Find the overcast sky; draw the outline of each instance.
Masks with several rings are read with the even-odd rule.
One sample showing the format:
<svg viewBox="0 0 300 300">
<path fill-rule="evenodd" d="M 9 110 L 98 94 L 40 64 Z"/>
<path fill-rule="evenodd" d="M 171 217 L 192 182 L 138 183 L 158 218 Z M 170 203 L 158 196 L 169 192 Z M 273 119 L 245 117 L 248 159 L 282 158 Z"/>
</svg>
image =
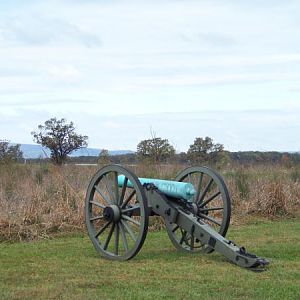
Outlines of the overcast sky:
<svg viewBox="0 0 300 300">
<path fill-rule="evenodd" d="M 89 147 L 135 150 L 138 142 L 151 136 L 151 129 L 159 137 L 168 138 L 178 151 L 186 151 L 195 138 L 209 136 L 216 142 L 223 143 L 228 150 L 263 150 L 300 151 L 300 1 L 248 1 L 154 0 L 122 1 L 112 0 L 8 1 L 0 0 L 0 138 L 20 143 L 32 143 L 31 131 L 50 117 L 64 118 L 75 123 L 78 132 L 89 136 Z"/>
</svg>

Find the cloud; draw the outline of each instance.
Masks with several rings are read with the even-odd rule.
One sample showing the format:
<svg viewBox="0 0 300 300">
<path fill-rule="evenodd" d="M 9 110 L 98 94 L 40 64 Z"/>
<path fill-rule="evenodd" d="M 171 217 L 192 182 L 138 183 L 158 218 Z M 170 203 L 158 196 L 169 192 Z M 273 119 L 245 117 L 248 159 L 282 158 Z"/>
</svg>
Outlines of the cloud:
<svg viewBox="0 0 300 300">
<path fill-rule="evenodd" d="M 300 93 L 300 88 L 298 87 L 292 87 L 294 88 L 290 88 L 289 91 L 293 93 Z"/>
<path fill-rule="evenodd" d="M 115 149 L 128 149 L 135 150 L 137 145 L 140 141 L 151 137 L 151 130 L 155 132 L 157 136 L 169 139 L 178 151 L 187 151 L 189 146 L 196 137 L 210 136 L 217 142 L 224 144 L 226 149 L 232 151 L 258 150 L 263 151 L 300 151 L 300 145 L 297 141 L 297 135 L 300 130 L 300 107 L 296 109 L 271 110 L 225 111 L 221 110 L 197 112 L 167 113 L 129 115 L 109 116 L 67 111 L 54 115 L 45 110 L 36 110 L 26 109 L 18 110 L 18 113 L 0 117 L 0 138 L 5 138 L 15 142 L 30 143 L 31 139 L 30 132 L 47 119 L 54 116 L 60 118 L 64 117 L 69 121 L 73 121 L 78 131 L 89 136 L 90 146 L 98 148 Z"/>
<path fill-rule="evenodd" d="M 6 100 L 0 98 L 0 108 L 1 106 L 0 115 L 1 117 L 11 115 L 18 115 L 18 112 L 27 109 L 33 111 L 39 111 L 44 108 L 49 114 L 53 113 L 56 114 L 60 111 L 62 111 L 67 108 L 69 112 L 74 110 L 72 108 L 76 107 L 74 111 L 79 112 L 81 109 L 81 107 L 88 106 L 95 103 L 91 100 L 82 100 L 74 98 L 67 98 L 69 99 L 61 98 L 52 98 L 48 96 L 46 97 L 42 94 L 38 96 L 36 95 L 33 96 L 29 94 L 27 97 L 31 100 L 22 100 L 8 99 Z"/>
<path fill-rule="evenodd" d="M 202 32 L 204 33 L 199 33 L 199 36 L 200 40 L 208 44 L 209 45 L 219 47 L 224 47 L 233 46 L 237 44 L 237 42 L 235 39 L 224 34 L 209 32 Z"/>
<path fill-rule="evenodd" d="M 54 46 L 73 45 L 89 47 L 98 47 L 102 44 L 98 36 L 84 31 L 77 26 L 68 22 L 58 19 L 32 15 L 29 17 L 12 17 L 2 20 L 0 24 L 0 43 L 2 39 L 2 46 L 8 46 L 8 45 L 17 47 L 20 46 Z"/>
<path fill-rule="evenodd" d="M 288 138 L 299 127 L 295 120 L 299 117 L 299 113 L 293 115 L 282 108 L 291 107 L 299 111 L 300 40 L 299 35 L 299 1 L 276 1 L 274 6 L 269 0 L 261 4 L 243 1 L 177 1 L 173 0 L 137 1 L 125 1 L 67 0 L 62 1 L 18 0 L 14 5 L 7 1 L 0 1 L 0 119 L 6 118 L 0 125 L 1 134 L 9 134 L 9 139 L 25 139 L 25 129 L 39 123 L 49 116 L 67 117 L 80 125 L 98 147 L 134 148 L 139 140 L 149 137 L 150 127 L 171 140 L 183 151 L 198 136 L 210 135 L 230 149 L 246 149 L 264 147 L 294 149 L 298 147 L 294 139 Z M 281 109 L 282 116 L 266 111 L 260 115 L 253 109 L 271 109 Z M 169 111 L 176 114 L 161 114 Z M 232 111 L 228 116 L 224 111 Z M 253 112 L 242 113 L 247 109 Z"/>
<path fill-rule="evenodd" d="M 73 66 L 67 65 L 61 66 L 53 65 L 48 68 L 48 71 L 51 77 L 55 80 L 71 83 L 75 83 L 79 82 L 82 77 L 82 75 L 80 71 L 76 68 Z"/>
<path fill-rule="evenodd" d="M 216 48 L 214 47 L 219 47 L 223 48 L 232 47 L 238 44 L 238 42 L 232 37 L 226 34 L 224 34 L 216 32 L 196 32 L 194 31 L 190 33 L 182 33 L 179 35 L 182 39 L 184 41 L 191 43 L 197 42 L 199 41 L 202 47 L 211 47 Z"/>
<path fill-rule="evenodd" d="M 141 85 L 155 87 L 164 87 L 166 88 L 172 86 L 180 87 L 181 86 L 185 87 L 194 86 L 226 85 L 230 84 L 253 83 L 260 83 L 270 81 L 282 80 L 284 76 L 280 74 L 264 73 L 260 73 L 258 72 L 253 74 L 247 73 L 240 73 L 236 72 L 231 74 L 220 74 L 216 75 L 206 74 L 199 74 L 189 75 L 185 74 L 172 76 L 148 76 L 138 77 L 135 81 L 137 85 Z"/>
</svg>

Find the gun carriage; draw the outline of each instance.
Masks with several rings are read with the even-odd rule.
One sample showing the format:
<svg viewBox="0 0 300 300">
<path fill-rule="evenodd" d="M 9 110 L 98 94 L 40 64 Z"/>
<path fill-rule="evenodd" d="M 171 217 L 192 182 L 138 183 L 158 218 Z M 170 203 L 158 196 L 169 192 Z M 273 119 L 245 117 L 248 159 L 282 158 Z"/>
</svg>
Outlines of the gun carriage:
<svg viewBox="0 0 300 300">
<path fill-rule="evenodd" d="M 139 252 L 147 235 L 149 220 L 149 216 L 160 215 L 164 220 L 169 238 L 175 247 L 180 250 L 191 253 L 210 253 L 215 250 L 225 256 L 229 261 L 242 267 L 254 269 L 263 267 L 269 263 L 266 259 L 258 257 L 253 254 L 247 253 L 244 247 L 239 247 L 233 242 L 225 238 L 230 222 L 231 207 L 230 198 L 227 188 L 221 176 L 208 167 L 189 167 L 178 174 L 176 178 L 172 181 L 144 178 L 139 178 L 128 169 L 119 165 L 108 165 L 97 172 L 91 180 L 86 194 L 85 213 L 86 226 L 90 238 L 95 248 L 100 255 L 108 259 L 122 261 L 131 259 Z"/>
</svg>

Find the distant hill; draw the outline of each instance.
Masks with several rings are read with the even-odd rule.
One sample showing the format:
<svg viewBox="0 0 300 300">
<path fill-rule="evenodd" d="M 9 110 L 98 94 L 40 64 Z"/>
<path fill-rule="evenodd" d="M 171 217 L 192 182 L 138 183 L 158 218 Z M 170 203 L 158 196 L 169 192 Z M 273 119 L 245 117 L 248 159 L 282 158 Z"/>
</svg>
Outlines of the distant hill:
<svg viewBox="0 0 300 300">
<path fill-rule="evenodd" d="M 43 148 L 41 145 L 27 144 L 21 144 L 21 150 L 23 153 L 23 157 L 29 159 L 42 158 L 46 158 L 50 156 L 50 152 L 47 148 Z M 101 150 L 102 149 L 88 148 L 85 148 L 74 151 L 70 156 L 72 157 L 87 156 L 98 156 Z M 113 151 L 109 151 L 109 155 L 120 155 L 125 154 L 134 153 L 134 151 L 128 150 L 111 150 Z"/>
</svg>

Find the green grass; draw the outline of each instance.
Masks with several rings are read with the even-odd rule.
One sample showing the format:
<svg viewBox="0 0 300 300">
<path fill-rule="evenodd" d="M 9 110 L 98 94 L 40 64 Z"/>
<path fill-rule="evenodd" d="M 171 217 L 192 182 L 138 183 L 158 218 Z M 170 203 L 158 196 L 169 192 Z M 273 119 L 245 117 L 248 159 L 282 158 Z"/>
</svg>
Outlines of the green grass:
<svg viewBox="0 0 300 300">
<path fill-rule="evenodd" d="M 231 227 L 228 237 L 257 255 L 269 258 L 273 260 L 265 272 L 257 273 L 243 269 L 229 263 L 220 255 L 216 253 L 207 256 L 183 254 L 174 250 L 165 231 L 149 233 L 143 248 L 135 258 L 128 262 L 114 262 L 99 258 L 87 237 L 79 235 L 31 243 L 0 244 L 0 299 L 32 299 L 36 298 L 67 299 L 168 299 L 300 299 L 300 220 L 294 220 L 271 222 L 258 221 L 246 226 Z"/>
</svg>

